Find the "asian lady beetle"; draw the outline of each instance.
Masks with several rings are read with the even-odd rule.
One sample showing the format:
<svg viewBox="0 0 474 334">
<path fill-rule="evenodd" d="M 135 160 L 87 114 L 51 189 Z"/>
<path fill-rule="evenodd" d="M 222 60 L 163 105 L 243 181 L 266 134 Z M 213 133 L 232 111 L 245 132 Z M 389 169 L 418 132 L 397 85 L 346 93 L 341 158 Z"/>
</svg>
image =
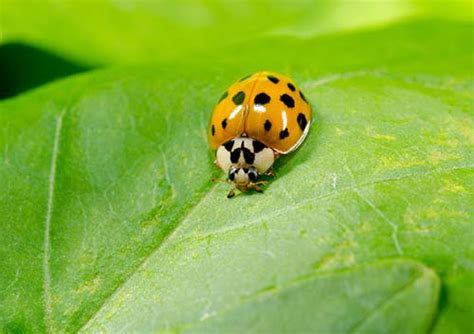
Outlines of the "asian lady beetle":
<svg viewBox="0 0 474 334">
<path fill-rule="evenodd" d="M 260 174 L 272 174 L 271 168 L 276 158 L 281 154 L 287 154 L 298 148 L 305 138 L 309 130 L 312 118 L 311 107 L 302 92 L 293 81 L 282 75 L 270 72 L 259 72 L 252 75 L 246 76 L 235 83 L 222 95 L 212 113 L 208 131 L 208 139 L 211 147 L 217 150 L 215 163 L 226 173 L 229 181 L 234 183 L 234 187 L 228 194 L 229 199 L 235 195 L 234 189 L 245 192 L 252 188 L 261 193 L 261 185 L 267 182 L 256 180 Z"/>
</svg>

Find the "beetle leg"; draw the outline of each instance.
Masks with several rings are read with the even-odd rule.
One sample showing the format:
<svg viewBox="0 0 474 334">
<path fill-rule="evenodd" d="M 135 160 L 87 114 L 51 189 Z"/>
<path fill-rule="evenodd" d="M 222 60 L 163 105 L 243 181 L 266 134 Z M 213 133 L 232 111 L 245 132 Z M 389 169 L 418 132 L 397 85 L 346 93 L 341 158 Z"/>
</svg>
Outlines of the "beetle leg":
<svg viewBox="0 0 474 334">
<path fill-rule="evenodd" d="M 256 191 L 257 192 L 262 193 L 263 191 L 263 190 L 259 185 L 255 184 L 253 187 Z"/>
<path fill-rule="evenodd" d="M 274 175 L 275 177 L 275 173 L 272 167 L 270 167 L 264 174 L 264 175 L 273 177 Z"/>
<path fill-rule="evenodd" d="M 231 198 L 235 196 L 235 188 L 234 188 L 232 189 L 231 189 L 227 196 L 227 198 Z"/>
</svg>

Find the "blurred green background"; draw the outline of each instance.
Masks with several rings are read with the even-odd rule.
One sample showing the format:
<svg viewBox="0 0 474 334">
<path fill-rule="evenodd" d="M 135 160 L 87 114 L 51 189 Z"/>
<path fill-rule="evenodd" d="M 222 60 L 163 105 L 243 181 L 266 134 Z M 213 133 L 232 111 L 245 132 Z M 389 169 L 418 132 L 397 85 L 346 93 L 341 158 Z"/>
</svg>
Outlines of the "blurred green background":
<svg viewBox="0 0 474 334">
<path fill-rule="evenodd" d="M 238 57 L 238 50 L 233 54 L 225 51 L 237 45 L 271 36 L 285 36 L 289 38 L 308 39 L 323 35 L 379 27 L 401 21 L 424 19 L 470 21 L 474 15 L 471 1 L 416 0 L 338 0 L 256 1 L 234 0 L 227 1 L 205 0 L 178 1 L 124 0 L 68 0 L 64 1 L 44 0 L 3 0 L 1 6 L 0 60 L 2 81 L 0 88 L 0 97 L 10 96 L 53 79 L 99 67 L 150 63 L 183 62 L 198 62 L 202 60 L 230 58 Z"/>
</svg>

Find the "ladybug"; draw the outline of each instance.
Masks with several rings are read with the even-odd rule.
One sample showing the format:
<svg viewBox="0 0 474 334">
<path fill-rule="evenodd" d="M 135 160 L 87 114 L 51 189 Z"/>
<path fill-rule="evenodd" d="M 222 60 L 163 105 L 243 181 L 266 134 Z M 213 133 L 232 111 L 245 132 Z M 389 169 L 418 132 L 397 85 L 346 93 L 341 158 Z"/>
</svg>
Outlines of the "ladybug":
<svg viewBox="0 0 474 334">
<path fill-rule="evenodd" d="M 208 131 L 208 140 L 211 148 L 217 149 L 215 163 L 227 174 L 228 182 L 234 183 L 234 187 L 226 197 L 230 198 L 235 195 L 235 189 L 244 192 L 254 188 L 257 192 L 262 192 L 261 185 L 267 181 L 257 181 L 260 174 L 273 175 L 272 166 L 275 160 L 281 155 L 287 154 L 297 149 L 301 144 L 308 133 L 312 118 L 311 106 L 297 85 L 290 79 L 280 74 L 265 71 L 249 75 L 241 79 L 228 88 L 219 100 L 212 113 Z"/>
</svg>

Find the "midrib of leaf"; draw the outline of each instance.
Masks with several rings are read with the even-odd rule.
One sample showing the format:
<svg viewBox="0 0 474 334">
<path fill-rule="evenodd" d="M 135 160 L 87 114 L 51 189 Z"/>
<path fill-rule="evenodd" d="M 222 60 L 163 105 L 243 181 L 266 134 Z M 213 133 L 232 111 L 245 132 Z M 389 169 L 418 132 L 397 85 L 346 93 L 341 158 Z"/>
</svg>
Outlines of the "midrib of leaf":
<svg viewBox="0 0 474 334">
<path fill-rule="evenodd" d="M 62 111 L 57 118 L 56 121 L 55 131 L 53 141 L 53 145 L 48 185 L 47 212 L 46 212 L 44 232 L 44 243 L 43 247 L 44 251 L 43 260 L 43 286 L 45 321 L 45 327 L 47 332 L 54 332 L 52 320 L 52 305 L 50 289 L 51 287 L 51 280 L 49 264 L 51 247 L 50 242 L 50 232 L 53 210 L 56 179 L 56 173 L 62 129 L 63 119 L 66 111 Z"/>
<path fill-rule="evenodd" d="M 397 252 L 400 256 L 404 255 L 404 253 L 401 245 L 398 239 L 398 225 L 396 224 L 385 215 L 371 200 L 364 195 L 360 193 L 356 188 L 354 191 L 357 195 L 360 198 L 369 205 L 371 209 L 389 225 L 392 230 L 392 234 L 391 236 Z"/>
<path fill-rule="evenodd" d="M 100 312 L 102 308 L 120 292 L 127 284 L 127 282 L 131 280 L 135 273 L 139 272 L 143 268 L 147 265 L 148 260 L 158 251 L 164 247 L 169 241 L 179 228 L 179 227 L 184 225 L 184 224 L 198 207 L 200 203 L 203 202 L 215 191 L 217 184 L 213 184 L 208 190 L 205 195 L 201 197 L 198 201 L 185 212 L 181 219 L 177 219 L 176 223 L 173 227 L 158 245 L 149 252 L 136 267 L 136 268 L 132 270 L 124 280 L 118 284 L 116 288 L 107 296 L 96 310 L 84 323 L 81 327 L 78 328 L 77 332 L 82 332 L 94 319 Z"/>
</svg>

